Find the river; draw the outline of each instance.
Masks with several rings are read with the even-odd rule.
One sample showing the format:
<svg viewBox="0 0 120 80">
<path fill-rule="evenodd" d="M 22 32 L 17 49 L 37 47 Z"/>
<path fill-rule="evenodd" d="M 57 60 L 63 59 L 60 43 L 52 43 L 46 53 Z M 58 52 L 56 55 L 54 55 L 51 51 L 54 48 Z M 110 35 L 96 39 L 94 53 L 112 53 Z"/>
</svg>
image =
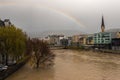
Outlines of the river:
<svg viewBox="0 0 120 80">
<path fill-rule="evenodd" d="M 66 50 L 53 50 L 53 51 L 56 56 L 54 62 L 54 66 L 49 67 L 47 68 L 43 68 L 38 70 L 34 69 L 31 68 L 29 64 L 27 64 L 20 69 L 5 80 L 120 80 L 120 55 L 118 54 L 101 53 L 97 52 L 88 51 L 84 51 Z"/>
</svg>

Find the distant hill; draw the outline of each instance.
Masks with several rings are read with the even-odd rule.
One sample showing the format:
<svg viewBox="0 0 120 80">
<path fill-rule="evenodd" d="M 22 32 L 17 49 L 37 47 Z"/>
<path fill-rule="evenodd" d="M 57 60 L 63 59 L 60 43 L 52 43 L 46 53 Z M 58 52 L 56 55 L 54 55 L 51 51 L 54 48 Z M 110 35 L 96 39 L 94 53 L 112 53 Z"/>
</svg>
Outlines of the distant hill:
<svg viewBox="0 0 120 80">
<path fill-rule="evenodd" d="M 84 34 L 86 32 L 83 32 L 75 30 L 57 30 L 55 31 L 50 31 L 38 32 L 32 33 L 28 33 L 29 36 L 33 38 L 34 37 L 45 37 L 49 35 L 55 35 L 53 34 L 62 35 L 69 36 L 81 34 Z"/>
<path fill-rule="evenodd" d="M 120 28 L 117 28 L 113 29 L 109 29 L 105 31 L 107 32 L 120 32 Z"/>
</svg>

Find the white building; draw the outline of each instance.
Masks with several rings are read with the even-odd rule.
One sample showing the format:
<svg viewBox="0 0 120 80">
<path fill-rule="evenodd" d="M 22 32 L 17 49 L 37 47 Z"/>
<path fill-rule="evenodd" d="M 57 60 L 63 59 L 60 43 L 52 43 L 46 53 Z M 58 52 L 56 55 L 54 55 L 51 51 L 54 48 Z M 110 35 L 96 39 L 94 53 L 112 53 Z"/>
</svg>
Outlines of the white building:
<svg viewBox="0 0 120 80">
<path fill-rule="evenodd" d="M 11 23 L 9 19 L 5 19 L 4 22 L 5 26 L 11 26 Z"/>
</svg>

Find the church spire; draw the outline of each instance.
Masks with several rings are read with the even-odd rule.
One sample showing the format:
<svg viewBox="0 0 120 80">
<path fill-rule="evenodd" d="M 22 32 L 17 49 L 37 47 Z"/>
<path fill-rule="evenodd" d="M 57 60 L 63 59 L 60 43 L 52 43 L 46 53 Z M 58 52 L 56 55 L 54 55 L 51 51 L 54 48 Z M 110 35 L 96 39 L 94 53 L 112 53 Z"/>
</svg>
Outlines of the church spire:
<svg viewBox="0 0 120 80">
<path fill-rule="evenodd" d="M 102 15 L 102 20 L 101 27 L 101 31 L 104 32 L 105 30 L 104 18 Z"/>
</svg>

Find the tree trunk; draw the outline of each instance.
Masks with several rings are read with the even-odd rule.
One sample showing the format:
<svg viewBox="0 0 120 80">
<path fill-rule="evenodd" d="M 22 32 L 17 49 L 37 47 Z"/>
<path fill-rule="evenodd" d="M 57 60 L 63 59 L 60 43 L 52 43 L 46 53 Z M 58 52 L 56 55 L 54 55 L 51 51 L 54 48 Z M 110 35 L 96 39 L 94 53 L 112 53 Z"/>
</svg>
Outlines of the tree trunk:
<svg viewBox="0 0 120 80">
<path fill-rule="evenodd" d="M 6 52 L 6 65 L 8 65 L 8 54 Z"/>
<path fill-rule="evenodd" d="M 2 64 L 5 64 L 5 55 L 4 54 L 0 54 L 2 55 Z"/>
<path fill-rule="evenodd" d="M 37 60 L 36 64 L 36 68 L 39 68 L 39 60 Z"/>
</svg>

